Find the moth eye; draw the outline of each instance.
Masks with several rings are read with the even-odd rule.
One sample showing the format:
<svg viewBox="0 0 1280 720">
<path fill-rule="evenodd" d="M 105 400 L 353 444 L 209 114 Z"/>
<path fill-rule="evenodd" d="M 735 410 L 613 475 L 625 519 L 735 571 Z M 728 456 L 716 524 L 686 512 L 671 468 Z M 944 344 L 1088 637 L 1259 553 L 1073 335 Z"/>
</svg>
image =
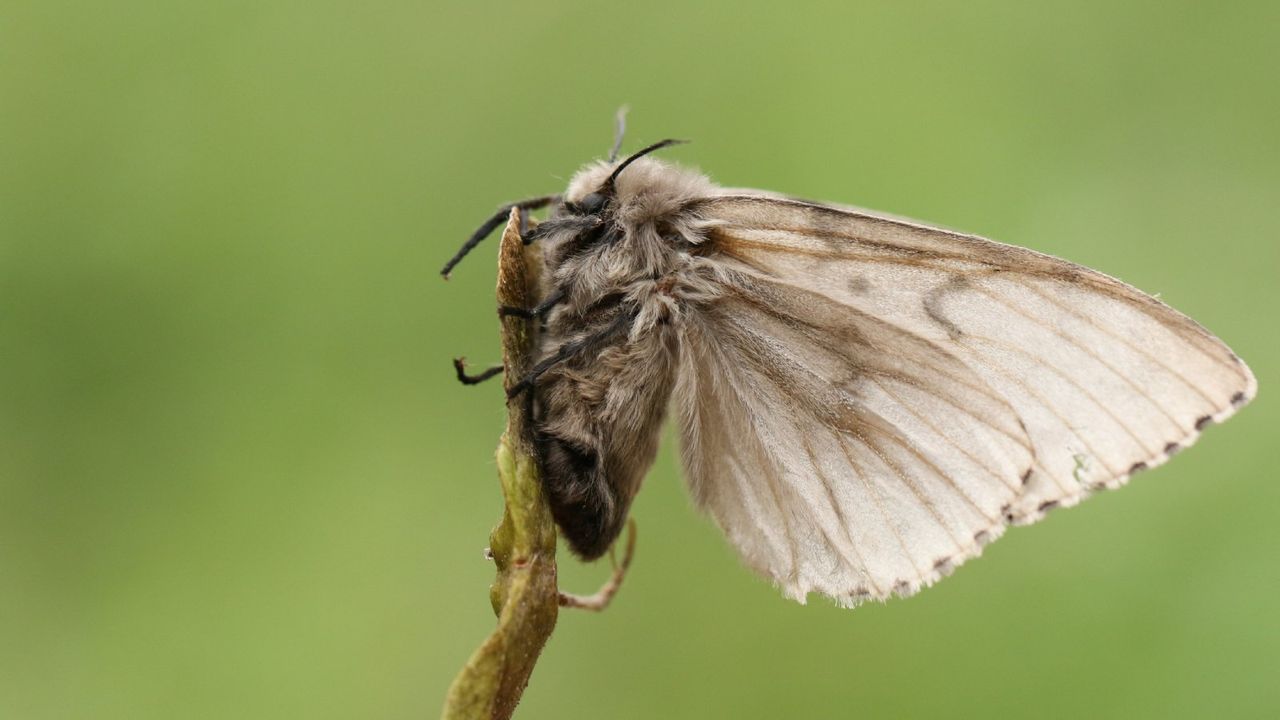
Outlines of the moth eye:
<svg viewBox="0 0 1280 720">
<path fill-rule="evenodd" d="M 598 192 L 592 192 L 581 199 L 578 203 L 579 208 L 586 214 L 596 214 L 602 210 L 607 201 L 606 197 L 602 194 Z"/>
</svg>

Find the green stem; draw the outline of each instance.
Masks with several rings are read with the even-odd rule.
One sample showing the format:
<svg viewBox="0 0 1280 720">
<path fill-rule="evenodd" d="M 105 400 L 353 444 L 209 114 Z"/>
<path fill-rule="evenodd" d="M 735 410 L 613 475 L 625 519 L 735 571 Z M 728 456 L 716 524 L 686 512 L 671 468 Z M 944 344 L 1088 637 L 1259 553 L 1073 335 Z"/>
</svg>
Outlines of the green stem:
<svg viewBox="0 0 1280 720">
<path fill-rule="evenodd" d="M 559 606 L 555 557 L 557 531 L 545 498 L 521 399 L 508 403 L 508 423 L 497 450 L 497 466 L 505 502 L 503 517 L 490 535 L 490 548 L 498 572 L 489 594 L 498 622 L 496 629 L 474 653 L 450 687 L 442 716 L 446 720 L 502 720 L 512 716 L 544 645 L 555 627 Z M 513 211 L 502 239 L 498 278 L 498 305 L 531 307 L 532 267 L 527 263 L 520 237 L 518 211 Z M 527 322 L 512 317 L 503 321 L 504 361 L 508 388 L 524 375 L 531 363 L 531 339 Z"/>
</svg>

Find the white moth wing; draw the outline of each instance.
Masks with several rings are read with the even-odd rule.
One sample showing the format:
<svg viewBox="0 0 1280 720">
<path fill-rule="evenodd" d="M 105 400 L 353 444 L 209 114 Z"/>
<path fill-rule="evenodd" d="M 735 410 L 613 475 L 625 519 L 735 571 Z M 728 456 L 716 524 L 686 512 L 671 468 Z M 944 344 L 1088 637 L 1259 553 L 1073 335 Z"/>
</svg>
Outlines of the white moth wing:
<svg viewBox="0 0 1280 720">
<path fill-rule="evenodd" d="M 1251 372 L 1224 344 L 1193 321 L 1141 292 L 1103 274 L 1039 253 L 900 219 L 758 194 L 711 197 L 695 206 L 707 229 L 706 255 L 717 257 L 724 296 L 687 322 L 679 389 L 685 461 L 695 500 L 715 517 L 749 565 L 771 577 L 797 600 L 816 590 L 845 603 L 912 593 L 978 552 L 1009 523 L 1033 523 L 1052 507 L 1072 505 L 1096 489 L 1115 486 L 1193 442 L 1207 423 L 1223 420 L 1252 397 L 1257 386 Z"/>
<path fill-rule="evenodd" d="M 695 501 L 710 511 L 751 566 L 774 579 L 796 600 L 816 590 L 846 603 L 910 593 L 940 576 L 998 534 L 1033 459 L 1030 441 L 1014 410 L 956 357 L 931 342 L 817 294 L 761 278 L 734 276 L 720 300 L 686 319 L 680 377 L 685 459 Z"/>
</svg>

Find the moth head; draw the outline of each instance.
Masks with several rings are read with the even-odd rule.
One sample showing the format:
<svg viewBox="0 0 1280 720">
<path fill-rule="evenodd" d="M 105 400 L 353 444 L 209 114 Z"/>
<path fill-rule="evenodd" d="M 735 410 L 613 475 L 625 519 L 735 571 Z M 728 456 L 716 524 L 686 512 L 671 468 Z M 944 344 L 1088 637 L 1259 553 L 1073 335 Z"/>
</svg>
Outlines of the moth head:
<svg viewBox="0 0 1280 720">
<path fill-rule="evenodd" d="M 575 174 L 564 196 L 564 202 L 566 209 L 575 214 L 597 215 L 603 212 L 618 200 L 619 189 L 616 184 L 611 188 L 606 188 L 605 183 L 617 163 L 610 163 L 599 161 L 585 167 Z M 631 183 L 624 183 L 624 189 L 631 190 Z"/>
<path fill-rule="evenodd" d="M 610 198 L 605 194 L 599 191 L 592 191 L 576 202 L 577 209 L 583 214 L 596 215 L 603 211 Z"/>
<path fill-rule="evenodd" d="M 688 197 L 707 194 L 711 183 L 699 173 L 667 163 L 646 155 L 660 149 L 683 142 L 678 140 L 665 140 L 649 146 L 620 161 L 599 161 L 586 166 L 573 177 L 564 196 L 564 209 L 576 215 L 608 215 L 626 220 L 640 221 L 652 216 L 673 210 Z"/>
</svg>

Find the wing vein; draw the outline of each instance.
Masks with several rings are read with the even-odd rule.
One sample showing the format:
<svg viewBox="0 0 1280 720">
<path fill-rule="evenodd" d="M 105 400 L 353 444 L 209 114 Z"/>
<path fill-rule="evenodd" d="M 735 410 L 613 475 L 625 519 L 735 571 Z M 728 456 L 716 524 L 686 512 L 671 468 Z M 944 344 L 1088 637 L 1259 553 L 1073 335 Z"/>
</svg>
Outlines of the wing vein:
<svg viewBox="0 0 1280 720">
<path fill-rule="evenodd" d="M 1118 370 L 1099 355 L 1067 335 L 1023 310 L 1004 296 L 989 289 L 978 287 L 980 292 L 1037 325 L 1060 338 L 1070 345 L 1078 349 L 1095 360 L 1132 389 L 1137 395 L 1146 399 L 1176 427 L 1180 429 L 1185 433 L 1189 431 L 1180 424 L 1167 410 L 1123 373 Z"/>
<path fill-rule="evenodd" d="M 855 461 L 846 443 L 845 436 L 835 430 L 831 430 L 837 444 L 841 449 L 854 473 L 861 481 L 874 502 L 876 508 L 884 522 L 885 526 L 889 528 L 895 538 L 903 556 L 914 570 L 922 584 L 926 581 L 923 575 L 907 548 L 905 542 L 897 528 L 892 522 L 884 508 L 880 494 L 873 484 L 866 476 L 862 469 Z M 860 436 L 854 436 L 875 454 L 879 456 L 879 452 Z M 884 592 L 878 589 L 878 594 L 884 596 Z M 880 460 L 884 461 L 883 455 Z"/>
<path fill-rule="evenodd" d="M 1064 417 L 1057 410 L 1054 406 L 1019 377 L 1011 373 L 993 361 L 988 363 L 987 367 L 994 370 L 1021 387 L 1028 395 L 1034 399 L 1043 407 L 1082 443 L 1091 454 L 1099 459 L 1110 474 L 1117 476 L 1116 472 L 1089 443 L 1085 438 L 1075 431 L 1074 426 Z M 1074 493 L 1070 485 L 1064 485 L 1055 474 L 1042 467 L 1066 495 L 1073 495 Z"/>
<path fill-rule="evenodd" d="M 782 522 L 790 564 L 789 577 L 795 577 L 798 573 L 799 563 L 796 553 L 795 537 L 780 492 L 774 473 L 777 469 L 772 457 L 767 456 L 760 441 L 764 435 L 755 414 L 748 410 L 742 413 L 754 430 L 756 440 L 749 443 L 749 452 L 754 455 L 759 468 L 764 473 L 767 487 Z M 721 360 L 720 364 L 724 371 L 724 375 L 735 389 L 735 394 L 739 401 L 746 396 L 742 390 L 737 371 L 732 369 L 730 364 L 724 361 L 723 355 L 715 343 L 709 343 Z"/>
<path fill-rule="evenodd" d="M 871 576 L 868 565 L 859 551 L 855 542 L 849 532 L 850 523 L 845 515 L 842 506 L 836 499 L 830 480 L 822 468 L 810 441 L 808 437 L 800 435 L 801 441 L 817 475 L 823 486 L 843 533 L 845 543 L 856 558 L 861 568 L 853 566 L 841 553 L 841 562 L 856 573 L 861 572 L 872 585 L 878 594 L 883 594 Z M 822 532 L 834 549 L 839 550 L 839 546 L 835 539 L 831 537 L 823 526 Z"/>
<path fill-rule="evenodd" d="M 932 430 L 945 441 L 957 450 L 976 465 L 989 473 L 994 478 L 1011 490 L 1018 492 L 1018 486 L 1007 481 L 1002 474 L 987 465 L 941 430 L 930 420 L 909 404 L 903 401 L 898 394 L 890 390 L 878 380 L 874 379 L 872 381 L 909 413 Z"/>
<path fill-rule="evenodd" d="M 992 338 L 981 336 L 971 333 L 966 333 L 965 338 L 975 340 L 1022 355 L 1037 361 L 1039 366 L 1048 369 L 1076 388 L 1109 417 L 1132 439 L 1137 447 L 1149 456 L 1157 454 L 1153 449 L 1139 437 L 1135 431 L 1118 416 L 1090 390 L 1078 382 L 1066 372 L 1043 357 L 1034 354 L 1024 348 Z"/>
<path fill-rule="evenodd" d="M 1004 436 L 1033 455 L 1035 450 L 1028 444 L 1029 438 L 1019 436 L 995 425 L 969 408 L 922 385 L 909 376 L 898 373 L 866 367 L 849 360 L 842 351 L 829 341 L 828 336 L 815 327 L 796 318 L 804 329 L 797 328 L 806 339 L 833 355 L 847 360 L 858 370 L 868 376 L 877 375 L 892 379 L 915 388 L 936 398 L 985 425 L 996 433 Z M 952 383 L 983 396 L 996 403 L 1007 405 L 1007 399 L 983 383 L 973 383 L 964 377 L 916 357 L 915 362 L 919 368 L 946 378 Z M 880 319 L 887 326 L 904 335 L 921 342 L 929 342 L 909 330 L 886 320 Z M 738 298 L 762 311 L 777 315 L 774 311 L 749 296 L 739 293 Z M 765 338 L 750 327 L 735 321 L 736 328 L 761 343 Z M 824 294 L 806 289 L 805 291 L 829 301 L 848 307 L 839 301 Z M 809 374 L 824 383 L 830 382 L 816 372 L 804 367 Z"/>
<path fill-rule="evenodd" d="M 926 251 L 914 251 L 908 256 L 879 256 L 872 254 L 844 251 L 827 251 L 756 241 L 735 234 L 730 243 L 721 245 L 722 249 L 731 249 L 735 251 L 741 248 L 778 254 L 799 255 L 826 260 L 837 260 L 881 264 L 890 264 L 937 269 L 949 269 L 943 261 L 960 261 L 979 267 L 994 267 L 989 263 L 958 255 L 950 255 Z M 761 230 L 786 232 L 821 239 L 830 239 L 832 235 L 824 235 L 788 228 L 758 227 L 739 227 L 740 230 Z M 889 250 L 902 252 L 902 247 L 836 235 L 840 239 Z M 731 252 L 735 258 L 742 258 L 739 252 Z"/>
<path fill-rule="evenodd" d="M 968 493 L 957 486 L 930 460 L 904 440 L 893 433 L 884 433 L 888 438 L 920 460 L 923 464 L 927 465 L 954 489 L 978 514 L 991 523 L 996 523 L 997 519 L 987 514 Z M 921 502 L 929 509 L 936 519 L 941 520 L 932 504 L 921 496 L 917 488 L 896 463 L 892 463 L 877 445 L 873 450 L 894 472 Z M 859 437 L 865 444 L 869 444 L 865 438 Z"/>
<path fill-rule="evenodd" d="M 891 461 L 878 445 L 871 449 L 902 481 L 903 483 L 929 512 L 956 544 L 958 549 L 963 552 L 963 546 L 950 530 L 932 502 L 924 497 L 919 489 L 898 464 Z M 901 438 L 892 433 L 886 433 L 887 437 L 900 447 L 908 451 L 931 469 L 959 495 L 976 513 L 994 525 L 997 520 L 986 513 L 969 494 L 959 487 L 931 461 Z M 866 438 L 859 435 L 858 439 L 870 448 L 871 444 Z"/>
<path fill-rule="evenodd" d="M 1163 369 L 1201 397 L 1213 407 L 1217 405 L 1211 397 L 1198 386 L 1176 369 L 1168 365 L 1142 348 L 1086 315 L 1033 285 L 1024 285 L 1049 302 L 1119 342 Z M 1238 368 L 1218 358 L 1205 353 L 1193 344 L 1184 342 L 1187 346 L 1216 363 L 1234 372 L 1238 372 Z M 1169 328 L 1168 324 L 1160 323 L 1162 327 Z"/>
</svg>

